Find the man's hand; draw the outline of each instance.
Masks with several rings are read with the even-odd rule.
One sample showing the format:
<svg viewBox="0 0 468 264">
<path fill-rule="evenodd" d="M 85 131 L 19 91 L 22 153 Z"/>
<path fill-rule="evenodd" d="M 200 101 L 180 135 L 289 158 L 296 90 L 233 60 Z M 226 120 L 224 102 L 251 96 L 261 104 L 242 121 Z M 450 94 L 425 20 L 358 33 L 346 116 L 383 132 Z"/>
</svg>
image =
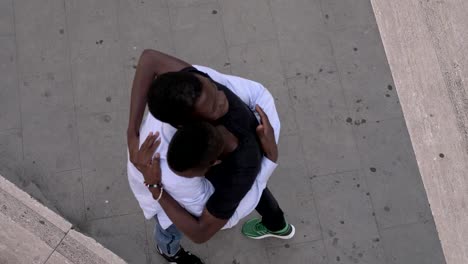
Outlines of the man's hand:
<svg viewBox="0 0 468 264">
<path fill-rule="evenodd" d="M 161 141 L 159 137 L 159 133 L 157 131 L 154 135 L 150 133 L 143 144 L 139 150 L 136 154 L 137 169 L 143 174 L 146 184 L 156 184 L 161 182 L 161 171 L 159 159 L 160 159 L 159 153 L 154 154 L 156 150 L 159 146 Z"/>
<path fill-rule="evenodd" d="M 275 139 L 274 131 L 267 116 L 263 110 L 259 105 L 256 105 L 256 110 L 260 116 L 260 125 L 256 129 L 256 131 L 262 146 L 262 148 L 267 158 L 276 163 L 278 158 L 278 150 L 277 145 Z"/>
</svg>

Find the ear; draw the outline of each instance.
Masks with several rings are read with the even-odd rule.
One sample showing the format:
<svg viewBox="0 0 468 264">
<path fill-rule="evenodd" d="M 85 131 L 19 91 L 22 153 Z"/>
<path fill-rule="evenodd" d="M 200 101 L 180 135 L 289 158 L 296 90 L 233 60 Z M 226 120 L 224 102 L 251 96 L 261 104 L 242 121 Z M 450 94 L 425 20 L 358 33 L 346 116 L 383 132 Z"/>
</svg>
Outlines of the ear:
<svg viewBox="0 0 468 264">
<path fill-rule="evenodd" d="M 211 166 L 215 166 L 221 163 L 223 161 L 219 160 L 214 161 L 211 165 Z"/>
</svg>

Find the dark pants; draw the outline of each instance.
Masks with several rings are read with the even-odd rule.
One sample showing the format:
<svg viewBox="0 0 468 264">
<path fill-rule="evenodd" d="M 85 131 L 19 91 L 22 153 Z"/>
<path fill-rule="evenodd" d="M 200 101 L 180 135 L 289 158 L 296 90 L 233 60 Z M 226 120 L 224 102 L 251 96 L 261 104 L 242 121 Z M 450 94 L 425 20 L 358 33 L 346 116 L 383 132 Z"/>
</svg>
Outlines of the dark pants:
<svg viewBox="0 0 468 264">
<path fill-rule="evenodd" d="M 283 212 L 279 206 L 276 200 L 269 189 L 265 188 L 263 192 L 259 202 L 255 210 L 262 216 L 262 222 L 267 229 L 271 231 L 278 231 L 282 229 L 286 226 L 286 223 Z"/>
</svg>

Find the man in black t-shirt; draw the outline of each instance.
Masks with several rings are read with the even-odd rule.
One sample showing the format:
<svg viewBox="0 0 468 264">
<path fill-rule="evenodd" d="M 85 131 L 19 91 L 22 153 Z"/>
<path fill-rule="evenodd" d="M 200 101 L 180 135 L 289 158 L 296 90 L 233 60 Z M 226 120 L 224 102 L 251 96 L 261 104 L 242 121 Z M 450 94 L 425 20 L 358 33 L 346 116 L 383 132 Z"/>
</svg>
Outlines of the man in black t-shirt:
<svg viewBox="0 0 468 264">
<path fill-rule="evenodd" d="M 148 103 L 150 112 L 157 118 L 179 128 L 171 141 L 167 155 L 168 164 L 178 175 L 188 177 L 197 177 L 204 175 L 211 181 L 215 189 L 214 194 L 210 197 L 202 214 L 198 219 L 192 216 L 184 209 L 166 192 L 162 192 L 159 187 L 150 189 L 176 227 L 195 242 L 202 243 L 208 240 L 225 225 L 236 209 L 240 202 L 252 185 L 259 171 L 263 152 L 259 141 L 269 142 L 262 145 L 266 157 L 276 163 L 277 157 L 277 151 L 272 129 L 267 117 L 259 107 L 257 109 L 261 115 L 264 127 L 270 129 L 268 140 L 260 133 L 260 141 L 257 137 L 256 130 L 259 124 L 254 114 L 247 105 L 228 89 L 192 67 L 188 67 L 179 72 L 170 73 L 159 76 L 154 82 L 149 94 Z M 172 92 L 180 87 L 183 92 L 193 95 L 191 83 L 195 83 L 198 78 L 202 83 L 200 98 L 210 98 L 204 94 L 219 93 L 218 97 L 225 96 L 228 107 L 226 113 L 219 118 L 204 126 L 194 124 L 198 119 L 191 116 L 185 117 L 179 114 L 175 118 L 173 111 L 169 113 L 167 109 L 160 107 L 162 102 L 173 107 L 187 102 L 186 98 L 168 96 L 164 94 L 169 88 Z M 257 239 L 268 237 L 276 237 L 286 239 L 294 236 L 294 227 L 286 223 L 282 211 L 267 188 L 260 200 L 258 208 L 263 217 L 262 222 L 255 222 L 243 230 L 244 235 Z M 148 172 L 142 171 L 147 182 L 160 183 L 159 179 Z M 200 103 L 204 106 L 210 106 L 210 100 Z M 217 137 L 222 139 L 212 143 Z M 151 140 L 157 140 L 152 136 Z M 142 152 L 146 147 L 142 146 Z"/>
</svg>

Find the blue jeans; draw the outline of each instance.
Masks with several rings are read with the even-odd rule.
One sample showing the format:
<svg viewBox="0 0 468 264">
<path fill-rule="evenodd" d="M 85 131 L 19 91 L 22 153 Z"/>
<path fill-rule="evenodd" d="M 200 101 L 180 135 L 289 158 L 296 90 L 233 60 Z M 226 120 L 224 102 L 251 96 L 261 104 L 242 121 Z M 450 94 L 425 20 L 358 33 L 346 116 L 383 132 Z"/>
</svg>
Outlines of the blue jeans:
<svg viewBox="0 0 468 264">
<path fill-rule="evenodd" d="M 154 237 L 156 244 L 163 253 L 168 256 L 173 256 L 179 251 L 180 247 L 180 242 L 182 238 L 182 233 L 178 230 L 174 224 L 173 224 L 166 229 L 163 229 L 159 223 L 155 215 L 156 223 L 154 234 Z"/>
</svg>

